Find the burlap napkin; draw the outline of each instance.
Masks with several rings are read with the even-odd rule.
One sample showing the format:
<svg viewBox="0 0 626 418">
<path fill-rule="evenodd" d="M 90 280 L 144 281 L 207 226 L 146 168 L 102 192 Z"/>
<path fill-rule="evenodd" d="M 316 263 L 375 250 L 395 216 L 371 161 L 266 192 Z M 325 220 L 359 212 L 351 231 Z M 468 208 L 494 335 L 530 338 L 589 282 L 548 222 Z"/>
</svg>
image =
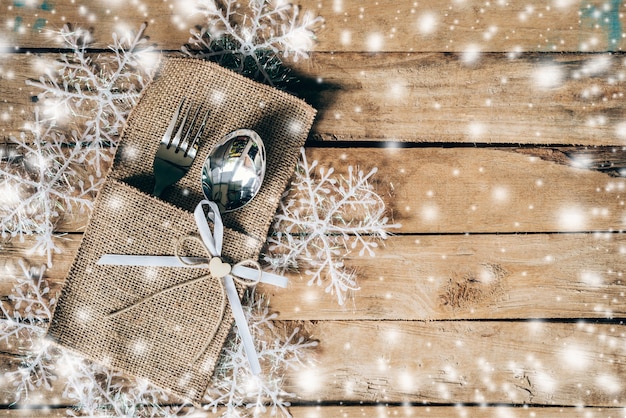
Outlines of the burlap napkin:
<svg viewBox="0 0 626 418">
<path fill-rule="evenodd" d="M 95 263 L 104 254 L 172 255 L 177 239 L 198 232 L 191 211 L 202 198 L 200 175 L 202 163 L 215 143 L 230 131 L 241 128 L 254 129 L 264 141 L 267 152 L 267 169 L 263 185 L 258 195 L 242 209 L 224 216 L 225 231 L 223 257 L 230 262 L 257 259 L 280 199 L 292 175 L 295 164 L 313 121 L 315 110 L 302 101 L 268 86 L 261 85 L 208 62 L 191 59 L 167 59 L 162 64 L 154 80 L 145 90 L 138 104 L 129 117 L 112 170 L 99 196 L 79 250 L 70 270 L 48 333 L 61 346 L 106 365 L 148 380 L 197 404 L 201 401 L 224 342 L 232 325 L 230 308 L 220 317 L 221 294 L 217 280 L 203 280 L 163 294 L 158 298 L 141 304 L 118 316 L 110 314 L 158 291 L 205 274 L 197 269 L 144 267 L 100 266 Z M 162 136 L 173 113 L 184 96 L 187 104 L 209 110 L 208 123 L 201 140 L 198 154 L 188 174 L 159 198 L 150 195 L 153 185 L 152 162 Z"/>
</svg>

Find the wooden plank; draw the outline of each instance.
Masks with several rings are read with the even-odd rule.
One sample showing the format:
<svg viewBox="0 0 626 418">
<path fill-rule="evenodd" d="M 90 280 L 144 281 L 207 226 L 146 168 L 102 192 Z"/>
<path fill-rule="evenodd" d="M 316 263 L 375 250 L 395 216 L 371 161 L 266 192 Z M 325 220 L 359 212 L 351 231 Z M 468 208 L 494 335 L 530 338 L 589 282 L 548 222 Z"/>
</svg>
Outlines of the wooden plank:
<svg viewBox="0 0 626 418">
<path fill-rule="evenodd" d="M 379 167 L 372 181 L 378 193 L 386 199 L 388 212 L 402 227 L 392 232 L 411 233 L 490 233 L 622 231 L 626 221 L 623 215 L 626 180 L 586 169 L 584 155 L 571 164 L 580 164 L 580 168 L 562 165 L 563 153 L 542 151 L 528 154 L 527 150 L 478 148 L 307 148 L 308 161 L 318 159 L 321 166 L 332 167 L 340 174 L 347 172 L 347 166 L 352 165 L 366 171 Z M 65 217 L 58 230 L 68 232 L 83 231 L 87 220 L 87 216 L 79 214 Z M 615 149 L 615 160 L 626 161 L 626 150 Z"/>
<path fill-rule="evenodd" d="M 295 75 L 301 81 L 292 87 L 295 94 L 303 97 L 319 110 L 310 139 L 323 140 L 396 141 L 438 143 L 576 144 L 622 146 L 626 138 L 626 107 L 624 103 L 626 80 L 620 56 L 575 54 L 553 55 L 523 55 L 512 61 L 502 54 L 487 54 L 471 69 L 454 55 L 437 53 L 429 54 L 347 54 L 316 54 L 310 61 L 302 61 L 293 66 Z M 0 67 L 0 115 L 3 121 L 1 131 L 2 136 L 15 135 L 34 119 L 34 106 L 40 106 L 43 114 L 47 107 L 43 101 L 35 102 L 39 89 L 25 85 L 25 79 L 37 79 L 58 55 L 54 54 L 31 55 L 15 54 L 0 54 L 3 63 Z"/>
<path fill-rule="evenodd" d="M 623 274 L 626 270 L 626 240 L 620 235 L 567 234 L 561 235 L 401 236 L 389 238 L 373 257 L 353 255 L 345 259 L 346 268 L 355 269 L 360 288 L 344 306 L 338 305 L 335 297 L 324 292 L 324 287 L 308 286 L 305 273 L 290 275 L 290 288 L 280 289 L 270 286 L 262 286 L 261 291 L 268 295 L 272 309 L 278 312 L 281 319 L 351 320 L 480 319 L 551 318 L 620 318 L 626 315 Z"/>
<path fill-rule="evenodd" d="M 112 41 L 111 34 L 115 32 L 121 35 L 126 34 L 130 31 L 137 31 L 144 22 L 151 28 L 147 34 L 162 49 L 178 49 L 189 40 L 189 30 L 202 22 L 201 15 L 192 15 L 193 11 L 186 2 L 153 2 L 149 4 L 112 1 L 104 3 L 93 3 L 77 5 L 69 1 L 50 2 L 43 0 L 35 1 L 6 2 L 2 4 L 5 28 L 0 46 L 6 50 L 33 48 L 57 48 L 65 46 L 57 33 L 65 24 L 82 27 L 90 30 L 94 41 L 93 48 L 106 48 Z"/>
<path fill-rule="evenodd" d="M 387 197 L 387 207 L 396 222 L 402 223 L 399 233 L 484 233 L 527 232 L 618 231 L 624 229 L 623 202 L 626 180 L 583 169 L 564 166 L 533 156 L 524 155 L 510 150 L 498 150 L 483 148 L 446 149 L 438 148 L 396 148 L 380 149 L 352 148 L 343 150 L 318 148 L 307 149 L 308 160 L 318 159 L 323 166 L 333 167 L 341 173 L 350 164 L 367 171 L 375 165 L 379 170 L 374 177 L 374 184 L 380 195 Z"/>
<path fill-rule="evenodd" d="M 620 50 L 624 44 L 621 38 L 622 5 L 603 11 L 599 10 L 601 2 L 549 2 L 533 1 L 521 3 L 517 2 L 489 2 L 473 1 L 453 2 L 437 0 L 424 3 L 407 1 L 401 2 L 386 0 L 363 4 L 356 2 L 326 0 L 319 3 L 320 12 L 326 19 L 325 31 L 320 34 L 320 49 L 370 51 L 462 51 L 471 56 L 477 51 L 493 51 L 514 53 L 519 51 L 591 51 Z M 317 2 L 302 1 L 303 5 Z M 328 13 L 331 6 L 334 13 Z"/>
<path fill-rule="evenodd" d="M 333 296 L 326 294 L 323 287 L 308 286 L 306 274 L 290 273 L 290 286 L 283 290 L 270 286 L 260 286 L 260 291 L 268 296 L 271 308 L 283 320 L 438 320 L 453 319 L 622 318 L 626 316 L 623 275 L 626 271 L 626 238 L 621 234 L 534 234 L 530 235 L 395 236 L 385 241 L 374 257 L 351 255 L 345 258 L 346 268 L 356 269 L 360 289 L 341 307 Z M 69 235 L 64 253 L 53 258 L 54 264 L 46 272 L 53 294 L 60 290 L 80 242 L 80 235 Z M 0 269 L 4 277 L 0 282 L 0 297 L 6 297 L 11 290 L 13 276 L 22 272 L 14 263 L 15 257 L 22 256 L 31 243 L 7 246 L 0 255 Z M 45 257 L 32 257 L 29 261 L 35 265 L 45 262 Z"/>
<path fill-rule="evenodd" d="M 623 324 L 573 323 L 490 321 L 486 322 L 336 321 L 303 322 L 307 333 L 319 341 L 319 345 L 311 355 L 312 365 L 288 372 L 284 388 L 296 395 L 289 400 L 309 404 L 336 405 L 342 402 L 351 405 L 359 402 L 426 405 L 430 403 L 449 405 L 465 404 L 480 405 L 494 404 L 563 406 L 626 407 L 626 389 L 622 377 L 626 371 L 626 329 Z M 41 393 L 34 398 L 53 404 L 61 401 L 62 382 L 57 382 L 52 392 Z M 6 368 L 12 361 L 4 356 L 0 368 Z"/>
<path fill-rule="evenodd" d="M 293 418 L 317 418 L 340 417 L 345 418 L 398 417 L 422 417 L 443 418 L 460 417 L 490 418 L 497 417 L 520 418 L 533 418 L 538 417 L 547 418 L 562 417 L 573 418 L 619 418 L 623 412 L 623 408 L 593 408 L 571 407 L 534 407 L 524 406 L 518 407 L 505 405 L 495 406 L 470 406 L 466 405 L 450 406 L 420 406 L 410 405 L 398 406 L 381 404 L 383 405 L 335 406 L 293 406 L 288 409 Z M 10 418 L 54 418 L 67 416 L 65 409 L 32 409 L 24 408 L 22 409 L 10 409 L 0 410 L 0 416 Z M 209 411 L 196 410 L 190 415 L 195 418 L 214 417 L 220 417 L 224 410 L 220 409 L 215 413 Z M 273 417 L 270 412 L 254 415 L 260 418 Z"/>
<path fill-rule="evenodd" d="M 301 78 L 322 81 L 308 83 L 311 87 L 301 93 L 320 110 L 313 132 L 313 138 L 325 140 L 360 140 L 471 143 L 508 143 L 610 145 L 622 145 L 624 141 L 623 123 L 626 113 L 623 98 L 624 81 L 618 81 L 614 72 L 621 73 L 623 66 L 618 57 L 565 54 L 561 55 L 524 55 L 512 60 L 501 54 L 486 54 L 471 68 L 454 54 L 418 54 L 406 53 L 373 55 L 352 53 L 348 54 L 317 54 L 309 61 L 300 63 L 295 69 Z"/>
<path fill-rule="evenodd" d="M 621 3 L 604 3 L 598 0 L 546 2 L 535 0 L 523 2 L 487 2 L 476 0 L 457 2 L 434 0 L 424 4 L 411 1 L 399 2 L 388 0 L 366 3 L 332 0 L 301 0 L 294 2 L 302 7 L 302 11 L 321 15 L 326 22 L 318 34 L 319 41 L 315 49 L 322 51 L 463 51 L 472 58 L 475 51 L 492 51 L 514 53 L 521 51 L 620 51 L 626 43 L 622 37 L 623 7 Z M 193 2 L 179 1 L 151 2 L 149 7 L 143 3 L 111 2 L 77 6 L 70 2 L 41 1 L 7 2 L 2 7 L 6 29 L 0 46 L 7 48 L 56 47 L 60 44 L 47 30 L 57 30 L 68 21 L 92 28 L 97 47 L 106 47 L 112 32 L 138 28 L 143 21 L 149 24 L 147 33 L 159 48 L 177 50 L 187 41 L 189 29 L 202 22 L 202 17 L 192 13 Z"/>
<path fill-rule="evenodd" d="M 319 340 L 315 366 L 291 374 L 287 385 L 304 399 L 317 400 L 380 402 L 487 403 L 503 403 L 548 405 L 622 406 L 626 405 L 626 389 L 622 377 L 625 372 L 625 329 L 623 325 L 579 323 L 565 324 L 534 322 L 397 322 L 387 321 L 331 322 L 321 321 L 307 328 L 311 335 Z"/>
</svg>

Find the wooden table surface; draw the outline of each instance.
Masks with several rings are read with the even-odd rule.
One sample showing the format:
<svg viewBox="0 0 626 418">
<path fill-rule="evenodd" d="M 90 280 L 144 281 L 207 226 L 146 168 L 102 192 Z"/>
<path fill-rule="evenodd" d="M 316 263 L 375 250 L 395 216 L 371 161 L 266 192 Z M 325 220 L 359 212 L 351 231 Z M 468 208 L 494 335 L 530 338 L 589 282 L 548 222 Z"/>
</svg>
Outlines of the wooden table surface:
<svg viewBox="0 0 626 418">
<path fill-rule="evenodd" d="M 291 286 L 283 291 L 263 287 L 279 320 L 299 322 L 320 343 L 315 352 L 317 385 L 302 384 L 301 375 L 287 375 L 286 389 L 295 393 L 290 410 L 295 417 L 427 416 L 440 417 L 626 417 L 626 289 L 623 276 L 626 266 L 626 239 L 622 234 L 626 221 L 626 57 L 620 52 L 626 45 L 622 30 L 626 5 L 619 1 L 529 0 L 525 2 L 462 0 L 398 1 L 300 0 L 299 5 L 325 18 L 311 59 L 290 63 L 302 81 L 292 89 L 319 110 L 306 149 L 307 156 L 342 171 L 348 164 L 380 169 L 375 176 L 377 192 L 386 199 L 389 213 L 402 227 L 372 256 L 349 255 L 345 263 L 358 269 L 359 290 L 344 306 L 294 273 Z M 188 30 L 200 19 L 186 16 L 182 1 L 0 1 L 0 126 L 3 139 L 20 132 L 33 115 L 35 90 L 24 82 L 39 76 L 39 62 L 57 59 L 59 46 L 45 29 L 59 29 L 66 21 L 93 28 L 96 51 L 103 54 L 114 30 L 148 22 L 146 33 L 164 53 L 175 54 L 188 39 Z M 54 290 L 60 289 L 79 244 L 88 214 L 64 219 L 59 228 L 68 234 L 46 275 Z M 63 416 L 67 402 L 57 393 L 43 393 L 17 410 L 1 399 L 0 416 Z M 9 261 L 21 257 L 38 264 L 46 259 L 27 252 L 33 241 L 1 243 L 0 296 L 7 297 L 13 276 Z M 9 371 L 19 361 L 10 349 L 2 349 L 0 370 Z"/>
</svg>

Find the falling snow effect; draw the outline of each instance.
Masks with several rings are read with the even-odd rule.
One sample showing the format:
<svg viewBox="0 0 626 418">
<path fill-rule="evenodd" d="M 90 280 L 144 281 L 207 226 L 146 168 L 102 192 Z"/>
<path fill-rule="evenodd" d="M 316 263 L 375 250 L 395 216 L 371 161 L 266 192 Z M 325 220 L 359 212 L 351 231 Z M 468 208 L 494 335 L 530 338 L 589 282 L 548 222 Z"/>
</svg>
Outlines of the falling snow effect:
<svg viewBox="0 0 626 418">
<path fill-rule="evenodd" d="M 370 181 L 376 172 L 376 167 L 367 173 L 349 166 L 346 175 L 335 174 L 334 169 L 319 167 L 318 161 L 308 162 L 303 148 L 290 190 L 281 203 L 273 227 L 274 233 L 268 237 L 268 251 L 264 260 L 280 272 L 289 269 L 304 270 L 309 279 L 308 285 L 326 285 L 325 292 L 335 295 L 339 304 L 343 304 L 349 292 L 358 289 L 355 271 L 344 265 L 344 258 L 353 251 L 358 250 L 358 256 L 375 256 L 374 250 L 378 245 L 377 239 L 387 239 L 390 229 L 398 228 L 399 224 L 391 224 L 386 214 L 385 203 L 375 191 Z"/>
<path fill-rule="evenodd" d="M 54 228 L 67 211 L 88 210 L 100 183 L 101 167 L 106 167 L 126 115 L 148 78 L 144 59 L 124 60 L 129 48 L 104 66 L 98 61 L 107 57 L 85 55 L 89 32 L 65 29 L 62 35 L 74 52 L 66 55 L 33 86 L 40 89 L 41 116 L 19 137 L 11 138 L 11 147 L 0 148 L 0 213 L 4 240 L 34 234 L 38 249 L 48 255 L 48 262 L 57 248 Z M 322 285 L 342 303 L 357 285 L 356 278 L 342 262 L 352 250 L 371 257 L 376 246 L 368 234 L 385 238 L 391 228 L 369 183 L 374 173 L 349 172 L 346 179 L 307 161 L 304 153 L 291 192 L 276 220 L 267 260 L 278 269 L 296 268 L 306 270 L 312 284 Z M 156 406 L 174 400 L 144 381 L 131 380 L 110 370 L 57 350 L 43 339 L 55 300 L 40 271 L 21 263 L 10 298 L 1 301 L 0 342 L 10 347 L 19 338 L 24 359 L 22 367 L 3 376 L 15 385 L 17 400 L 34 390 L 50 387 L 58 376 L 67 382 L 63 396 L 77 405 L 69 414 L 132 416 L 175 416 L 193 414 L 193 410 Z M 317 19 L 279 1 L 268 25 L 262 22 L 259 3 L 253 3 L 249 13 L 230 7 L 216 8 L 216 3 L 200 0 L 198 10 L 207 18 L 202 30 L 194 31 L 184 53 L 212 60 L 275 86 L 288 79 L 279 59 L 307 57 Z M 287 415 L 288 396 L 282 389 L 283 369 L 306 364 L 304 354 L 315 344 L 299 338 L 299 330 L 282 331 L 262 299 L 252 296 L 246 310 L 264 366 L 273 371 L 259 380 L 250 376 L 239 340 L 234 333 L 206 399 L 210 410 L 225 404 L 225 416 L 251 415 L 264 409 Z M 481 386 L 474 389 L 472 401 L 481 404 L 496 390 L 508 391 L 510 402 L 524 404 L 526 391 L 537 398 L 551 399 L 568 379 L 551 371 L 552 364 L 564 363 L 574 374 L 596 371 L 598 351 L 614 352 L 621 339 L 601 332 L 592 324 L 577 325 L 591 335 L 595 333 L 600 348 L 575 341 L 541 361 L 529 355 L 505 365 L 493 365 L 486 356 L 476 359 Z M 580 126 L 604 128 L 623 144 L 626 139 L 626 121 L 601 110 L 604 103 L 623 99 L 624 63 L 614 56 L 594 55 L 579 64 L 559 60 L 536 63 L 528 77 L 536 94 L 549 94 L 585 78 L 596 80 L 573 94 L 588 105 L 589 116 Z M 508 2 L 486 2 L 472 14 L 462 10 L 465 1 L 453 1 L 448 12 L 440 13 L 416 7 L 404 11 L 420 41 L 471 27 L 457 60 L 471 72 L 492 49 L 490 42 L 511 37 L 509 58 L 517 58 L 529 47 L 515 46 L 515 31 L 482 22 L 510 7 Z M 509 19 L 521 28 L 548 15 L 551 10 L 579 12 L 581 28 L 598 32 L 575 40 L 582 51 L 596 51 L 604 43 L 608 50 L 621 50 L 620 2 L 556 0 L 540 7 L 515 5 L 518 14 Z M 557 231 L 585 231 L 596 217 L 606 216 L 606 207 L 589 210 L 574 200 L 557 209 L 550 220 Z M 584 391 L 595 390 L 606 394 L 608 402 L 622 403 L 623 380 L 607 366 L 579 389 L 583 405 Z M 396 28 L 371 27 L 356 49 L 375 52 L 391 48 Z M 459 386 L 467 385 L 457 368 L 443 360 L 431 385 L 442 399 L 449 399 L 448 386 L 440 382 L 443 378 Z M 566 35 L 546 29 L 537 40 L 536 50 L 549 51 L 571 46 Z M 589 287 L 603 288 L 613 272 L 580 271 L 572 280 Z M 492 129 L 487 121 L 467 122 L 467 136 L 474 142 L 487 143 Z M 352 192 L 356 203 L 370 200 L 366 209 L 373 212 L 357 218 L 341 210 L 341 200 Z M 398 371 L 399 386 L 408 392 L 428 389 L 418 381 L 419 372 Z M 490 191 L 491 202 L 496 206 L 517 200 L 510 186 L 500 184 Z M 528 322 L 529 336 L 548 341 L 547 325 L 538 320 Z M 420 213 L 425 221 L 436 221 L 441 214 L 437 205 L 424 204 Z M 512 374 L 520 386 L 498 388 L 496 373 Z M 522 408 L 492 407 L 497 416 L 531 415 Z M 355 45 L 358 36 L 345 30 L 338 32 L 338 45 Z M 362 213 L 366 205 L 343 202 L 349 212 Z M 473 408 L 457 405 L 457 416 L 471 416 Z M 333 12 L 344 13 L 342 0 L 332 1 Z M 582 159 L 574 166 L 587 170 L 592 162 Z M 127 70 L 120 73 L 103 71 L 122 64 Z M 393 97 L 409 97 L 411 92 L 391 91 Z M 313 381 L 316 373 L 304 374 L 301 383 Z M 82 128 L 66 128 L 66 122 L 78 123 Z M 87 117 L 87 111 L 100 112 L 96 118 Z M 386 416 L 391 410 L 381 406 L 379 413 Z M 507 84 L 507 74 L 501 76 L 501 88 Z M 625 410 L 616 408 L 610 412 L 622 416 Z M 548 254 L 544 262 L 554 262 L 553 256 Z M 365 7 L 358 18 L 368 17 Z M 462 11 L 449 19 L 455 8 Z M 488 107 L 498 103 L 490 97 Z M 460 42 L 445 47 L 454 50 Z M 587 416 L 598 416 L 589 408 Z"/>
</svg>

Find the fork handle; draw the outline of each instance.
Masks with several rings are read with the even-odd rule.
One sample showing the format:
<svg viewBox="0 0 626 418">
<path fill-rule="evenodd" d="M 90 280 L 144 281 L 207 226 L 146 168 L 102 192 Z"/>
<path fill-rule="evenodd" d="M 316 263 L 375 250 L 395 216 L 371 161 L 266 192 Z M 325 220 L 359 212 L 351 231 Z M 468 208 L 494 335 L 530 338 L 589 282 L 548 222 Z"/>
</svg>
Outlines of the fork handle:
<svg viewBox="0 0 626 418">
<path fill-rule="evenodd" d="M 169 184 L 168 184 L 161 182 L 156 182 L 153 190 L 152 195 L 156 197 L 160 197 L 164 190 Z"/>
<path fill-rule="evenodd" d="M 181 169 L 159 159 L 155 159 L 153 165 L 155 173 L 159 171 L 160 175 L 155 176 L 155 183 L 153 191 L 153 196 L 160 197 L 165 188 L 175 183 L 185 175 L 186 170 Z"/>
</svg>

